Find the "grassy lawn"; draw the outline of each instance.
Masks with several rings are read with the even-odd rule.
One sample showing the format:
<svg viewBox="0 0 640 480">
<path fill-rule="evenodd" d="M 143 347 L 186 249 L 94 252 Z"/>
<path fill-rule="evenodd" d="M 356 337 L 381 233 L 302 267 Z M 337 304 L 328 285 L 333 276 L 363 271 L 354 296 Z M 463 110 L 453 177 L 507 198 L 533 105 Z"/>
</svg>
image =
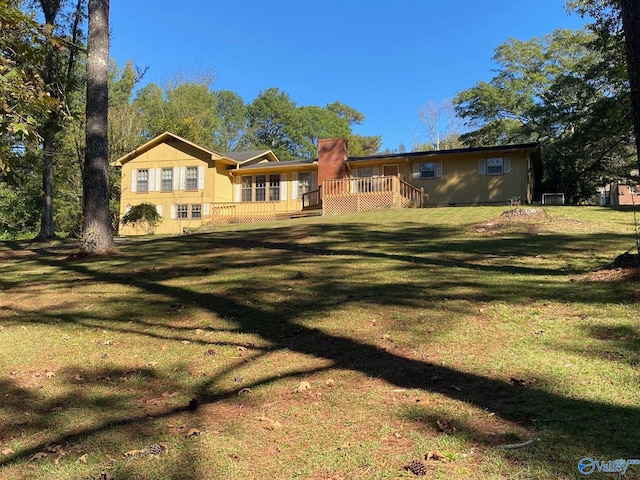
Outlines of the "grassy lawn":
<svg viewBox="0 0 640 480">
<path fill-rule="evenodd" d="M 635 245 L 633 212 L 591 207 L 549 207 L 541 214 L 510 218 L 500 216 L 506 206 L 387 211 L 348 216 L 300 219 L 269 224 L 224 226 L 204 234 L 123 241 L 110 258 L 69 260 L 72 243 L 0 242 L 0 479 L 372 479 L 415 478 L 402 466 L 436 452 L 425 464 L 430 479 L 534 479 L 583 478 L 576 466 L 583 456 L 603 460 L 640 458 L 639 345 L 638 305 L 640 286 L 631 269 L 605 269 L 619 255 Z M 625 478 L 640 478 L 640 466 L 630 465 Z M 148 453 L 154 443 L 162 446 L 160 456 Z M 587 478 L 617 478 L 597 471 Z M 501 447 L 536 439 L 522 448 Z"/>
</svg>

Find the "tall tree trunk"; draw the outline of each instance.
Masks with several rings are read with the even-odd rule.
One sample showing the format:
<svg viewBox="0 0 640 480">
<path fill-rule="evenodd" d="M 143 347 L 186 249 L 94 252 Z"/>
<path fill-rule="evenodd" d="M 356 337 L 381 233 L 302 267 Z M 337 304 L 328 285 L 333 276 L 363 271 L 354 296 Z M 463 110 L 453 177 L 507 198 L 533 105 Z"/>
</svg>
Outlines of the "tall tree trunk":
<svg viewBox="0 0 640 480">
<path fill-rule="evenodd" d="M 625 38 L 627 58 L 628 72 L 630 84 L 634 126 L 635 141 L 638 158 L 638 165 L 640 170 L 640 2 L 637 0 L 621 0 L 621 11 Z"/>
<path fill-rule="evenodd" d="M 42 204 L 40 230 L 36 240 L 48 240 L 55 237 L 53 208 L 54 196 L 54 178 L 55 144 L 59 129 L 59 116 L 57 112 L 52 112 L 48 116 L 43 127 L 42 174 Z M 47 37 L 44 80 L 51 94 L 57 98 L 58 91 L 56 87 L 57 67 L 52 39 L 54 26 L 61 4 L 60 0 L 40 0 L 40 4 L 44 14 L 45 22 L 49 27 Z"/>
<path fill-rule="evenodd" d="M 113 246 L 109 208 L 108 149 L 108 78 L 109 34 L 109 0 L 89 0 L 88 9 L 89 22 L 88 37 L 86 120 L 86 142 L 85 165 L 83 177 L 83 211 L 84 217 L 82 243 L 82 251 L 91 254 L 107 254 Z"/>
</svg>

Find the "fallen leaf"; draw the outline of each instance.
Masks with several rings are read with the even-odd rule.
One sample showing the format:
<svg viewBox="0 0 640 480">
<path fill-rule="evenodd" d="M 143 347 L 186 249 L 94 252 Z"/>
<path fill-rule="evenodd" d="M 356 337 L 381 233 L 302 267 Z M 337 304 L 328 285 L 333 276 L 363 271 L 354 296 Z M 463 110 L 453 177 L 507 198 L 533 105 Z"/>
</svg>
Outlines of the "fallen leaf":
<svg viewBox="0 0 640 480">
<path fill-rule="evenodd" d="M 206 356 L 214 356 L 216 354 L 215 350 L 211 349 L 210 349 L 204 352 L 205 357 Z"/>
<path fill-rule="evenodd" d="M 201 432 L 198 429 L 192 428 L 186 433 L 185 438 L 189 438 L 197 436 L 199 436 Z"/>
<path fill-rule="evenodd" d="M 37 452 L 30 457 L 30 461 L 32 462 L 40 460 L 48 457 L 49 455 L 48 453 L 44 452 Z"/>
<path fill-rule="evenodd" d="M 79 457 L 76 461 L 76 463 L 82 464 L 86 464 L 87 462 L 87 454 L 83 454 L 83 455 Z"/>
<path fill-rule="evenodd" d="M 140 455 L 144 453 L 144 450 L 141 450 L 135 449 L 124 453 L 123 455 L 126 459 L 127 458 Z"/>
<path fill-rule="evenodd" d="M 146 363 L 146 367 L 153 367 L 157 365 L 159 363 L 155 361 L 151 361 Z"/>
<path fill-rule="evenodd" d="M 15 371 L 11 371 L 10 373 L 13 377 L 14 376 L 18 374 L 18 372 L 16 369 Z"/>
<path fill-rule="evenodd" d="M 187 345 L 191 343 L 191 342 L 187 340 L 183 340 L 181 343 L 185 345 Z"/>
<path fill-rule="evenodd" d="M 455 434 L 456 433 L 456 429 L 451 423 L 447 421 L 437 420 L 436 422 L 438 431 L 451 435 Z"/>
<path fill-rule="evenodd" d="M 56 444 L 50 444 L 45 447 L 44 451 L 50 453 L 57 454 L 62 456 L 66 455 L 66 454 L 63 449 L 62 445 Z"/>
<path fill-rule="evenodd" d="M 203 334 L 203 330 L 199 328 L 194 331 L 194 334 L 198 336 Z"/>
<path fill-rule="evenodd" d="M 108 472 L 104 471 L 102 471 L 98 477 L 97 480 L 113 480 L 113 479 L 112 475 Z"/>
<path fill-rule="evenodd" d="M 431 460 L 438 461 L 445 460 L 445 456 L 440 452 L 437 450 L 432 450 L 434 451 L 430 451 L 425 457 L 425 460 Z"/>
<path fill-rule="evenodd" d="M 249 388 L 242 388 L 242 389 L 238 391 L 238 395 L 252 394 L 252 390 Z"/>
<path fill-rule="evenodd" d="M 0 449 L 0 454 L 3 455 L 10 455 L 15 453 L 15 452 L 12 448 L 8 447 L 1 450 Z"/>
<path fill-rule="evenodd" d="M 248 348 L 241 346 L 239 346 L 237 347 L 238 355 L 241 356 L 241 357 L 246 355 L 247 349 Z"/>
<path fill-rule="evenodd" d="M 515 377 L 511 377 L 510 380 L 510 382 L 512 385 L 519 386 L 523 387 L 527 385 L 529 382 L 523 379 L 520 379 Z"/>
<path fill-rule="evenodd" d="M 303 381 L 297 386 L 297 387 L 295 391 L 298 393 L 302 392 L 303 391 L 311 389 L 311 385 L 309 382 Z"/>
<path fill-rule="evenodd" d="M 56 376 L 54 372 L 52 371 L 46 371 L 45 373 L 45 377 L 48 378 L 52 378 Z"/>
<path fill-rule="evenodd" d="M 162 397 L 167 398 L 173 398 L 178 396 L 179 394 L 179 392 L 175 391 L 176 392 L 167 393 L 169 392 L 164 392 L 162 393 Z"/>
<path fill-rule="evenodd" d="M 264 428 L 268 430 L 277 430 L 282 428 L 282 424 L 279 421 L 267 418 L 268 417 L 258 417 L 259 421 L 263 423 Z"/>
<path fill-rule="evenodd" d="M 331 378 L 326 380 L 325 385 L 328 387 L 332 387 L 336 384 L 335 383 L 334 379 Z"/>
<path fill-rule="evenodd" d="M 102 345 L 107 346 L 113 345 L 113 342 L 109 340 L 107 340 L 102 342 Z"/>
<path fill-rule="evenodd" d="M 73 378 L 73 380 L 78 381 L 84 381 L 84 379 L 80 374 L 76 374 Z"/>
</svg>

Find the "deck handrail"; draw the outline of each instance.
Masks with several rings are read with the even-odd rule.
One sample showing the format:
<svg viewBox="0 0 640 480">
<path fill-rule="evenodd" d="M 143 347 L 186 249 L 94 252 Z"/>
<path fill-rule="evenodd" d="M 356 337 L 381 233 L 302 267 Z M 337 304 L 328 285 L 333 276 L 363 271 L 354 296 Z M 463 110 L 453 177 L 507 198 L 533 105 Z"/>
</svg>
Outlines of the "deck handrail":
<svg viewBox="0 0 640 480">
<path fill-rule="evenodd" d="M 396 176 L 379 176 L 377 177 L 363 177 L 349 178 L 325 180 L 323 183 L 324 195 L 342 195 L 393 192 L 407 199 L 415 206 L 422 207 L 424 202 L 424 190 L 416 187 Z"/>
<path fill-rule="evenodd" d="M 400 189 L 400 195 L 410 200 L 415 205 L 420 208 L 424 206 L 424 188 L 420 188 L 420 189 L 401 179 L 399 179 Z"/>
<path fill-rule="evenodd" d="M 317 207 L 317 208 L 321 207 L 322 203 L 322 186 L 319 186 L 317 190 L 307 192 L 302 195 L 302 208 L 305 209 L 313 208 Z"/>
</svg>

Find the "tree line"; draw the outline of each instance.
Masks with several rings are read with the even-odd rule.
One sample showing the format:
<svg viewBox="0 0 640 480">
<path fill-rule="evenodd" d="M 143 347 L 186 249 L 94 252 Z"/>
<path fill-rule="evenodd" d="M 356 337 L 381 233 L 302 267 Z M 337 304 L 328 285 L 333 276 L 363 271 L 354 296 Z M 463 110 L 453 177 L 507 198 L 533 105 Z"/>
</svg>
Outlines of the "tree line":
<svg viewBox="0 0 640 480">
<path fill-rule="evenodd" d="M 638 4 L 632 0 L 567 0 L 567 7 L 594 20 L 583 30 L 557 30 L 542 37 L 525 40 L 510 39 L 496 48 L 494 60 L 498 67 L 493 78 L 458 93 L 449 106 L 430 103 L 417 111 L 430 137 L 426 143 L 415 143 L 414 151 L 541 141 L 545 165 L 544 190 L 562 192 L 573 202 L 590 197 L 598 187 L 608 182 L 633 179 L 637 172 L 638 131 L 640 104 L 638 31 Z M 45 241 L 58 233 L 81 235 L 83 231 L 83 192 L 90 177 L 86 174 L 87 0 L 0 0 L 0 74 L 0 236 L 34 235 Z M 352 128 L 363 123 L 364 114 L 339 101 L 322 106 L 299 106 L 281 89 L 269 87 L 248 103 L 231 90 L 214 90 L 214 76 L 208 73 L 176 78 L 165 85 L 142 84 L 146 71 L 130 61 L 121 67 L 111 62 L 108 73 L 108 154 L 112 161 L 166 130 L 219 152 L 269 148 L 282 160 L 315 157 L 318 137 L 348 137 L 351 156 L 380 153 L 381 137 L 356 135 Z M 117 225 L 119 179 L 116 171 L 110 170 L 109 202 L 114 229 Z"/>
</svg>

